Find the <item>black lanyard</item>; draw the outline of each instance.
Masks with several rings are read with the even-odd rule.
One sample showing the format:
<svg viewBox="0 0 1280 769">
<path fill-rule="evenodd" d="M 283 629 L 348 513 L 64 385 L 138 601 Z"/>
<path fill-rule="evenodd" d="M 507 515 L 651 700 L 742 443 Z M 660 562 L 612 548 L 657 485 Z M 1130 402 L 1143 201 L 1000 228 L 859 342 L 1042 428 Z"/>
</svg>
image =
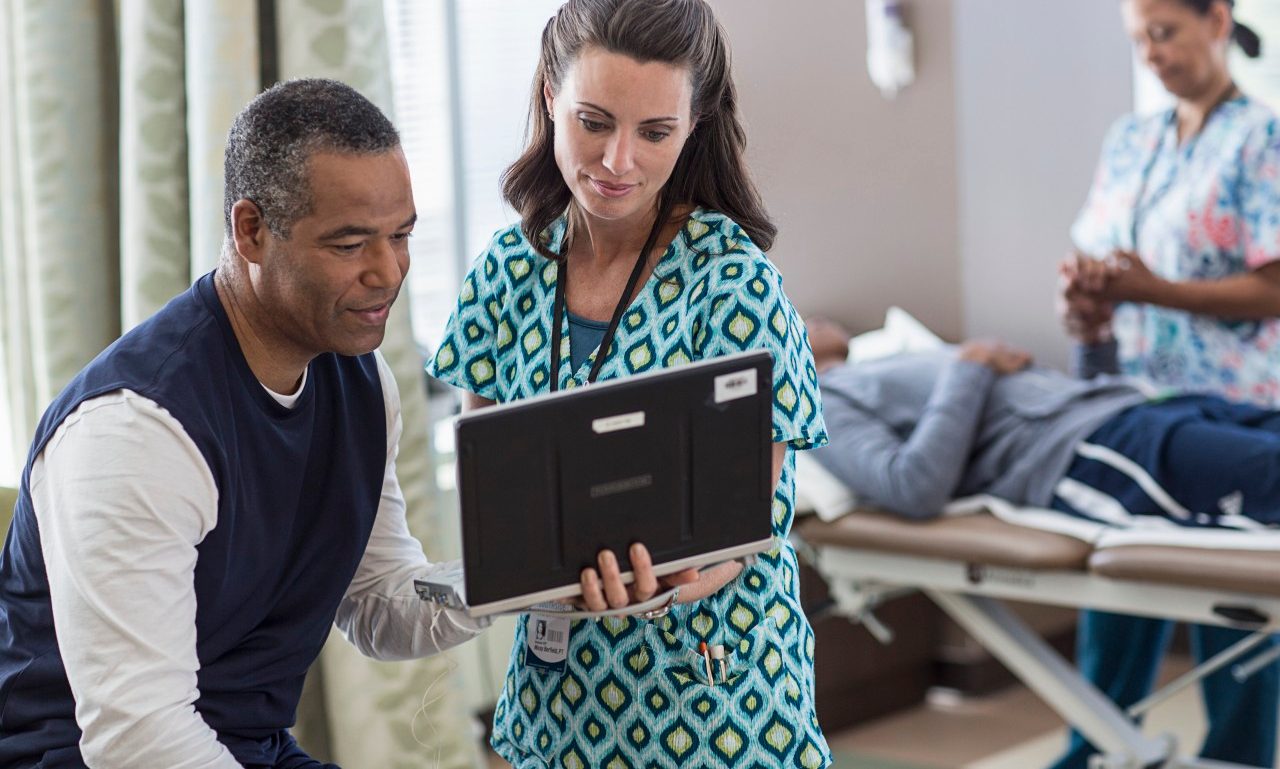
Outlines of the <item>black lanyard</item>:
<svg viewBox="0 0 1280 769">
<path fill-rule="evenodd" d="M 665 223 L 669 220 L 675 203 L 668 195 L 662 194 L 657 214 L 626 285 L 619 299 L 600 345 L 594 362 L 588 376 L 587 384 L 594 383 L 608 354 L 622 316 L 628 307 L 650 253 L 654 247 Z M 551 347 L 550 392 L 556 392 L 559 388 L 559 376 L 561 356 L 562 328 L 566 305 L 566 294 L 568 278 L 568 245 L 563 246 L 558 266 Z"/>
<path fill-rule="evenodd" d="M 640 276 L 646 263 L 649 247 L 645 247 L 639 255 L 602 339 L 594 362 L 588 376 L 587 383 L 593 383 L 597 377 L 611 345 L 622 316 L 629 305 Z M 557 391 L 559 386 L 559 374 L 561 358 L 562 326 L 566 305 L 566 294 L 568 278 L 568 256 L 562 256 L 557 267 L 557 283 L 556 287 L 551 348 L 551 392 Z"/>
<path fill-rule="evenodd" d="M 1176 141 L 1176 132 L 1177 112 L 1175 108 L 1151 155 L 1143 167 L 1140 178 L 1140 183 L 1134 201 L 1132 216 L 1130 248 L 1136 255 L 1138 251 L 1138 238 L 1141 220 L 1167 190 L 1172 180 L 1154 193 L 1151 201 L 1144 207 L 1142 199 L 1146 194 L 1152 172 L 1159 157 L 1168 131 L 1168 124 L 1174 124 Z M 1219 108 L 1232 98 L 1237 90 L 1236 84 L 1232 81 L 1209 109 L 1199 130 L 1192 140 L 1195 143 L 1208 127 L 1210 121 Z"/>
</svg>

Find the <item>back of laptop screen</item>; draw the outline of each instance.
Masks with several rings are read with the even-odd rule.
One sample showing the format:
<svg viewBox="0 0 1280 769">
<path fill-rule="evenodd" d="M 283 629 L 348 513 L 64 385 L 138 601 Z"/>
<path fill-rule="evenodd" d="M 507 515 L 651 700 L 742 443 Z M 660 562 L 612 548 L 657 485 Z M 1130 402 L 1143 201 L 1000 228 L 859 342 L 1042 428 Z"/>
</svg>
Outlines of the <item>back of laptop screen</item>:
<svg viewBox="0 0 1280 769">
<path fill-rule="evenodd" d="M 595 554 L 606 547 L 618 554 L 623 572 L 631 569 L 626 554 L 630 543 L 643 541 L 658 565 L 769 538 L 771 530 L 771 359 L 765 352 L 667 370 L 658 376 L 594 386 L 551 399 L 525 402 L 518 408 L 464 418 L 458 424 L 458 457 L 467 601 L 472 607 L 577 583 L 582 568 L 594 564 Z"/>
</svg>

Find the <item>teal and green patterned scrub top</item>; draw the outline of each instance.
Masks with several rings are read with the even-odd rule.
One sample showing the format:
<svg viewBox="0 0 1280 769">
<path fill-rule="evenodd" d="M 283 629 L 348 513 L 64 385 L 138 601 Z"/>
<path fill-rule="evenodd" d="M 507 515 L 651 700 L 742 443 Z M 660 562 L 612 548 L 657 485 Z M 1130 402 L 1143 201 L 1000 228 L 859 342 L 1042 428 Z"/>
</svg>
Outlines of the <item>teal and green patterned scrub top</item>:
<svg viewBox="0 0 1280 769">
<path fill-rule="evenodd" d="M 526 620 L 518 621 L 507 677 L 495 713 L 492 747 L 516 767 L 826 767 L 831 757 L 814 712 L 813 632 L 800 607 L 797 556 L 787 538 L 792 522 L 795 491 L 795 449 L 816 448 L 826 443 L 816 372 L 803 323 L 783 291 L 781 275 L 736 223 L 719 213 L 696 208 L 624 315 L 609 351 L 596 350 L 575 370 L 571 367 L 568 328 L 562 329 L 560 389 L 584 385 L 595 356 L 608 355 L 598 378 L 603 380 L 751 349 L 768 349 L 774 357 L 772 440 L 789 446 L 772 507 L 776 546 L 717 593 L 696 603 L 676 605 L 666 617 L 650 621 L 629 617 L 573 622 L 564 672 L 545 671 L 526 665 Z M 500 231 L 466 277 L 443 342 L 427 370 L 440 379 L 498 403 L 549 392 L 550 342 L 558 264 L 536 253 L 517 225 Z M 726 682 L 707 683 L 699 642 L 724 645 L 728 653 Z M 550 250 L 558 252 L 566 229 L 564 218 L 548 229 Z"/>
</svg>

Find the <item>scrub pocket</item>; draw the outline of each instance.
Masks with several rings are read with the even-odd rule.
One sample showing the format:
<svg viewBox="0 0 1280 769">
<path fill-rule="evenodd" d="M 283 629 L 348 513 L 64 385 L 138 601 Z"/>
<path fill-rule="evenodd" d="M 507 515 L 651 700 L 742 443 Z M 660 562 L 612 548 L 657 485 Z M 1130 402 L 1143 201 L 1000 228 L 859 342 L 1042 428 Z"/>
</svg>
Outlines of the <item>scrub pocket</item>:
<svg viewBox="0 0 1280 769">
<path fill-rule="evenodd" d="M 666 685 L 648 690 L 644 704 L 655 716 L 654 729 L 663 729 L 662 724 L 673 724 L 658 735 L 672 750 L 678 749 L 682 741 L 707 740 L 722 754 L 733 754 L 754 744 L 781 760 L 806 733 L 803 714 L 813 711 L 810 695 L 798 679 L 795 641 L 789 642 L 768 614 L 733 646 L 726 645 L 725 676 L 721 678 L 718 661 L 712 660 L 714 685 L 708 682 L 706 664 L 695 637 L 684 639 L 652 623 L 645 623 L 646 643 L 660 654 L 657 673 Z M 687 723 L 691 731 L 682 735 L 678 729 Z M 671 697 L 671 703 L 654 700 Z M 797 636 L 799 623 L 792 623 Z"/>
</svg>

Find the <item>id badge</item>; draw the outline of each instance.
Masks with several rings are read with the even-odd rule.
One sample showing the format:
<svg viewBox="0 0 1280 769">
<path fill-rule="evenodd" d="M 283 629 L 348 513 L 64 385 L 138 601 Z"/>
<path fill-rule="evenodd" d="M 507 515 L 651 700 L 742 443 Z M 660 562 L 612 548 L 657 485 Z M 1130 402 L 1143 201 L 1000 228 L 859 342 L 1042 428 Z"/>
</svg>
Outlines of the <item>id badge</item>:
<svg viewBox="0 0 1280 769">
<path fill-rule="evenodd" d="M 525 659 L 525 664 L 530 667 L 547 672 L 563 672 L 565 668 L 570 635 L 571 619 L 543 614 L 530 614 L 526 626 L 526 635 L 527 645 Z"/>
</svg>

